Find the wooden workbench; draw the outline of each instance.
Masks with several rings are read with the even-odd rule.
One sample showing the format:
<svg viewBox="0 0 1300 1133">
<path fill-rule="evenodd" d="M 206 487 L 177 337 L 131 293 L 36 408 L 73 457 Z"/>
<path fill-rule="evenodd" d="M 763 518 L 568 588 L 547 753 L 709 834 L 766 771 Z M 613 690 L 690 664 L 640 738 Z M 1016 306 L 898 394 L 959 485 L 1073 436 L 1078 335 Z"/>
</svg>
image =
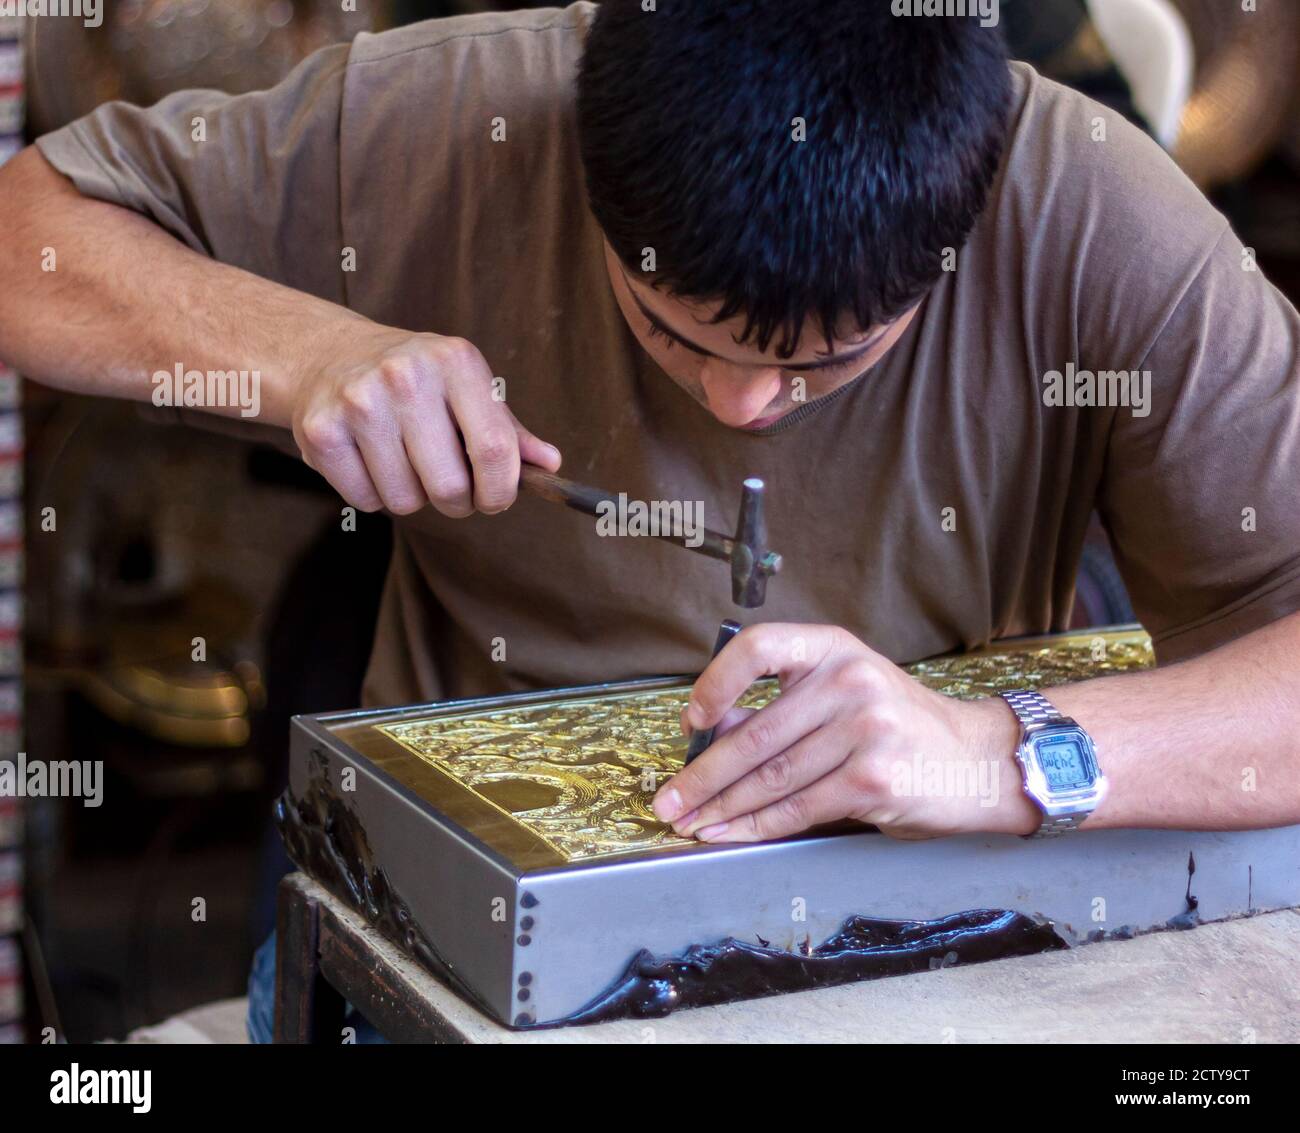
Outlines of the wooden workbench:
<svg viewBox="0 0 1300 1133">
<path fill-rule="evenodd" d="M 636 1020 L 527 1032 L 512 1031 L 489 1019 L 407 957 L 311 879 L 297 872 L 281 883 L 278 929 L 276 1035 L 278 1042 L 343 1042 L 343 1001 L 350 1001 L 392 1041 L 511 1044 L 804 1042 L 1291 1042 L 1300 1039 L 1300 910 L 1285 910 L 1179 932 L 1166 932 L 1056 952 L 680 1012 L 663 1020 Z"/>
</svg>

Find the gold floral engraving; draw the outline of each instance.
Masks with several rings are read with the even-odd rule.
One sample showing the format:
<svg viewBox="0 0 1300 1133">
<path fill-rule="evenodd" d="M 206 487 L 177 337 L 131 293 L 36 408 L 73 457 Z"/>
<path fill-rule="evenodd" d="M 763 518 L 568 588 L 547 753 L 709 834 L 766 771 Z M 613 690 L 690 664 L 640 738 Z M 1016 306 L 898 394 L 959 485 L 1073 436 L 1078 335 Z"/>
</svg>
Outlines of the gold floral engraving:
<svg viewBox="0 0 1300 1133">
<path fill-rule="evenodd" d="M 961 699 L 974 699 L 1016 689 L 1039 689 L 1085 679 L 1154 666 L 1154 654 L 1149 636 L 1144 631 L 1112 632 L 1080 633 L 1028 643 L 1018 648 L 1005 648 L 940 658 L 906 666 L 908 672 L 930 688 Z"/>
<path fill-rule="evenodd" d="M 689 684 L 650 691 L 613 693 L 447 715 L 378 726 L 402 747 L 517 823 L 570 862 L 693 845 L 695 840 L 680 837 L 653 815 L 649 804 L 659 785 L 682 768 L 686 745 L 678 723 L 691 689 Z M 1072 636 L 1010 650 L 970 654 L 923 662 L 906 667 L 919 681 L 947 695 L 973 699 L 1011 688 L 1039 688 L 1097 675 L 1152 665 L 1151 642 L 1141 633 Z M 756 683 L 740 704 L 759 708 L 777 694 L 775 681 Z"/>
<path fill-rule="evenodd" d="M 657 786 L 681 769 L 687 744 L 678 724 L 691 687 L 687 685 L 664 690 L 591 697 L 382 726 L 380 730 L 523 826 L 570 861 L 691 844 L 656 818 L 649 806 Z M 762 695 L 755 689 L 751 701 Z"/>
</svg>

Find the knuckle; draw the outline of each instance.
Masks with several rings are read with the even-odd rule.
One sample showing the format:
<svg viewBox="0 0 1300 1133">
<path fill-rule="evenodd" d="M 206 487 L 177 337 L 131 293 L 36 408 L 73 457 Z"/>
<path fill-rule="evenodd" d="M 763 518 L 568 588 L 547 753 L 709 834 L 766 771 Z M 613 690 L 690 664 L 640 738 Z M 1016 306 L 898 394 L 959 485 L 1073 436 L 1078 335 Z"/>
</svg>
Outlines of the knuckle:
<svg viewBox="0 0 1300 1133">
<path fill-rule="evenodd" d="M 846 761 L 843 771 L 846 783 L 851 790 L 857 794 L 872 797 L 883 796 L 889 793 L 888 775 L 881 761 L 874 760 L 859 754 L 854 754 Z"/>
<path fill-rule="evenodd" d="M 514 503 L 517 496 L 517 487 L 509 482 L 502 483 L 489 481 L 479 483 L 475 496 L 475 505 L 486 514 L 497 514 L 506 510 Z"/>
<path fill-rule="evenodd" d="M 793 770 L 791 762 L 787 754 L 782 752 L 761 764 L 757 770 L 757 774 L 759 781 L 764 788 L 770 791 L 782 790 L 788 786 L 791 780 Z"/>
<path fill-rule="evenodd" d="M 476 509 L 488 515 L 495 515 L 504 512 L 513 504 L 515 497 L 511 495 L 496 495 L 488 493 L 481 494 Z"/>
<path fill-rule="evenodd" d="M 739 729 L 736 740 L 737 752 L 747 760 L 758 760 L 770 751 L 775 739 L 775 730 L 770 720 L 763 718 L 763 714 L 759 713 Z"/>
<path fill-rule="evenodd" d="M 895 705 L 885 700 L 877 700 L 865 706 L 860 713 L 860 721 L 865 728 L 874 738 L 887 739 L 896 735 L 901 731 L 903 721 Z"/>
<path fill-rule="evenodd" d="M 476 368 L 482 363 L 482 356 L 478 349 L 466 339 L 456 336 L 440 338 L 438 345 L 439 361 L 452 372 L 458 372 L 470 368 Z"/>
<path fill-rule="evenodd" d="M 831 626 L 827 643 L 827 656 L 843 657 L 867 663 L 869 658 L 876 658 L 876 654 L 852 633 L 841 626 Z"/>
<path fill-rule="evenodd" d="M 879 687 L 879 676 L 874 666 L 865 660 L 854 660 L 841 665 L 837 670 L 833 679 L 836 686 L 846 692 L 862 695 L 872 694 Z"/>
<path fill-rule="evenodd" d="M 807 804 L 799 794 L 787 796 L 774 804 L 775 817 L 779 820 L 782 827 L 790 825 L 801 829 L 808 825 L 807 816 Z"/>
<path fill-rule="evenodd" d="M 783 671 L 800 658 L 802 645 L 804 641 L 802 627 L 779 623 L 772 623 L 753 627 L 746 645 L 747 662 L 756 673 L 775 674 Z"/>
<path fill-rule="evenodd" d="M 739 634 L 736 642 L 741 645 L 746 658 L 752 662 L 762 662 L 767 656 L 770 649 L 771 633 L 769 626 L 761 626 L 748 627 Z"/>
<path fill-rule="evenodd" d="M 471 490 L 471 483 L 467 474 L 462 469 L 443 469 L 434 473 L 429 490 L 430 498 L 436 501 L 469 501 Z"/>
<path fill-rule="evenodd" d="M 474 347 L 467 339 L 457 335 L 443 335 L 436 339 L 437 350 L 443 357 L 448 359 L 460 356 L 465 356 L 472 352 L 476 352 Z"/>
<path fill-rule="evenodd" d="M 458 519 L 466 518 L 475 512 L 473 506 L 456 501 L 434 501 L 433 507 L 441 514 L 449 518 Z"/>
<path fill-rule="evenodd" d="M 465 477 L 449 476 L 436 481 L 429 495 L 434 506 L 442 513 L 456 517 L 462 517 L 469 514 L 473 509 L 470 497 L 470 485 Z"/>
<path fill-rule="evenodd" d="M 346 438 L 346 430 L 329 414 L 318 412 L 303 417 L 298 429 L 299 440 L 308 449 L 318 453 L 323 453 L 339 447 Z"/>
<path fill-rule="evenodd" d="M 847 649 L 854 639 L 846 630 L 839 626 L 833 624 L 830 628 L 829 648 L 835 652 L 841 652 Z"/>
<path fill-rule="evenodd" d="M 688 710 L 695 719 L 712 720 L 716 718 L 714 697 L 711 690 L 702 680 L 698 680 L 691 694 Z"/>
<path fill-rule="evenodd" d="M 378 399 L 371 385 L 367 382 L 352 382 L 343 391 L 340 398 L 345 413 L 349 419 L 356 421 L 368 421 L 376 414 L 378 407 Z"/>
<path fill-rule="evenodd" d="M 424 505 L 424 501 L 415 496 L 403 494 L 388 502 L 388 510 L 396 515 L 410 515 L 420 510 Z"/>
<path fill-rule="evenodd" d="M 672 785 L 677 791 L 685 806 L 684 815 L 697 807 L 698 799 L 702 817 L 704 805 L 715 801 L 715 793 L 710 787 L 709 781 L 698 769 L 698 764 L 694 764 L 678 773 L 672 780 Z"/>
<path fill-rule="evenodd" d="M 518 451 L 517 439 L 513 432 L 499 428 L 486 430 L 474 438 L 471 444 L 471 456 L 476 466 L 489 470 L 497 470 L 509 466 Z"/>
<path fill-rule="evenodd" d="M 419 393 L 423 384 L 423 378 L 419 367 L 412 358 L 404 357 L 386 357 L 379 365 L 379 376 L 385 387 L 393 395 L 404 400 L 412 398 Z"/>
<path fill-rule="evenodd" d="M 474 509 L 467 492 L 440 492 L 431 496 L 431 501 L 437 509 L 447 514 L 467 515 Z"/>
</svg>

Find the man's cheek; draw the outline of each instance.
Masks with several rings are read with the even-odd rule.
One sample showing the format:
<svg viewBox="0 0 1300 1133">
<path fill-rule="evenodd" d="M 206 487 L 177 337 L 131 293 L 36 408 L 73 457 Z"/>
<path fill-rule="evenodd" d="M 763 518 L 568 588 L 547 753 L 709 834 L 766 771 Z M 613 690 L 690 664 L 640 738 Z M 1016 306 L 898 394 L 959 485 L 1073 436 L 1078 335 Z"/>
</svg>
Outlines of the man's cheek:
<svg viewBox="0 0 1300 1133">
<path fill-rule="evenodd" d="M 657 342 L 652 344 L 651 354 L 655 361 L 670 378 L 699 402 L 706 403 L 706 397 L 702 383 L 699 378 L 700 365 L 689 358 L 680 358 L 681 350 L 666 350 Z"/>
</svg>

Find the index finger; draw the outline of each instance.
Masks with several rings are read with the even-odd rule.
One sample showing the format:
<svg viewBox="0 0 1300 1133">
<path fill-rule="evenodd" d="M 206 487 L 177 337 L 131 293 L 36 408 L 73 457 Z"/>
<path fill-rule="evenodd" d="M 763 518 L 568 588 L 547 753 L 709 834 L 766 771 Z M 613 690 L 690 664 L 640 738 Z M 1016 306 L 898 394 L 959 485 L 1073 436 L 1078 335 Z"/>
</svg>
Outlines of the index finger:
<svg viewBox="0 0 1300 1133">
<path fill-rule="evenodd" d="M 781 623 L 765 623 L 743 629 L 709 664 L 696 680 L 684 717 L 688 726 L 694 729 L 713 727 L 756 680 L 769 676 L 780 676 L 783 690 L 796 685 L 803 676 L 817 666 L 832 649 L 835 628 Z"/>
<path fill-rule="evenodd" d="M 781 696 L 758 711 L 750 713 L 734 728 L 708 748 L 700 757 L 678 771 L 657 794 L 654 803 L 655 814 L 662 820 L 684 825 L 682 816 L 691 814 L 719 796 L 761 765 L 792 748 L 802 739 L 821 726 L 825 719 L 824 709 L 817 703 L 815 690 L 803 689 Z"/>
<path fill-rule="evenodd" d="M 485 360 L 480 357 L 462 362 L 468 367 L 478 371 L 479 380 L 448 381 L 447 400 L 461 433 L 472 468 L 474 505 L 479 510 L 489 514 L 504 510 L 513 502 L 517 494 L 521 459 L 515 419 L 503 401 L 497 401 L 493 394 L 492 373 Z"/>
</svg>

